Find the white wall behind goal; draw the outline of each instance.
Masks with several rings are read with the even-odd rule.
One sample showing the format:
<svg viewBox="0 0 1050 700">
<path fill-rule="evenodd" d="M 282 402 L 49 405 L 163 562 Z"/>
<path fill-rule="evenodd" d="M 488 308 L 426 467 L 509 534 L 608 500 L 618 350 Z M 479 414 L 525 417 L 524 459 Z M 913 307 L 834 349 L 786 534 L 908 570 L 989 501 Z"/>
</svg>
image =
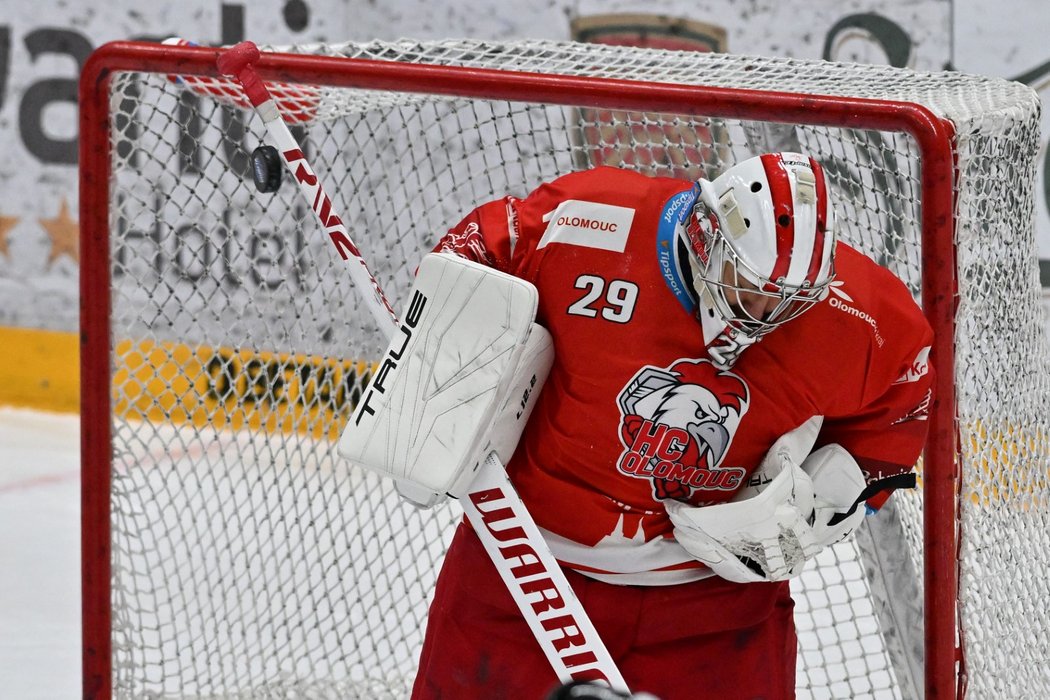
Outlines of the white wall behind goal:
<svg viewBox="0 0 1050 700">
<path fill-rule="evenodd" d="M 6 0 L 0 20 L 0 152 L 6 155 L 0 162 L 0 325 L 73 331 L 77 328 L 79 256 L 77 251 L 76 80 L 90 50 L 110 40 L 180 36 L 206 44 L 227 44 L 246 39 L 268 44 L 402 38 L 573 38 L 572 21 L 612 14 L 626 43 L 646 42 L 646 25 L 657 15 L 683 19 L 708 27 L 720 37 L 717 48 L 728 52 L 892 64 L 923 70 L 956 69 L 1023 80 L 1050 97 L 1050 49 L 1043 38 L 1050 21 L 1050 5 L 1044 0 L 1012 0 L 1009 13 L 983 0 L 819 0 L 803 3 L 741 3 L 730 0 L 521 0 L 511 6 L 500 0 L 283 0 L 203 0 L 154 6 L 130 0 L 112 0 L 83 7 L 63 0 Z M 1050 174 L 1041 166 L 1036 209 L 1044 285 L 1050 286 Z M 1046 162 L 1050 114 L 1045 112 L 1041 162 Z"/>
</svg>

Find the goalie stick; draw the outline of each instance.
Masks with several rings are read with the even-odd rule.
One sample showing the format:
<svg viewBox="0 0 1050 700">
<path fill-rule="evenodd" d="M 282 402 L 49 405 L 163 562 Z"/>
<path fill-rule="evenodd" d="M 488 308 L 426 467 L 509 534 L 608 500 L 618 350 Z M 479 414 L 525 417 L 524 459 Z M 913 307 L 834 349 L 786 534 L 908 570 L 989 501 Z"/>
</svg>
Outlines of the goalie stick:
<svg viewBox="0 0 1050 700">
<path fill-rule="evenodd" d="M 466 496 L 460 499 L 463 510 L 561 682 L 577 680 L 603 681 L 619 692 L 629 692 L 618 669 L 530 515 L 511 484 L 505 469 L 493 452 L 482 463 Z M 267 88 L 253 66 L 261 54 L 253 42 L 243 42 L 220 53 L 217 62 L 220 73 L 234 77 L 265 124 L 267 133 L 295 180 L 301 192 L 347 268 L 355 287 L 361 291 L 366 305 L 388 341 L 398 328 L 397 316 L 333 207 Z"/>
</svg>

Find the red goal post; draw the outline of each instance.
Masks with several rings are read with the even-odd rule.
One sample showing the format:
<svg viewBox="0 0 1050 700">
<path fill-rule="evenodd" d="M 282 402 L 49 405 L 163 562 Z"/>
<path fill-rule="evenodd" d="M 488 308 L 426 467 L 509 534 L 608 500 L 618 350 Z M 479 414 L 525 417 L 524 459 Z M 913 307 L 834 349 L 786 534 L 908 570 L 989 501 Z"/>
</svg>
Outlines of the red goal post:
<svg viewBox="0 0 1050 700">
<path fill-rule="evenodd" d="M 981 202 L 971 210 L 960 200 L 971 172 L 959 168 L 959 120 L 951 112 L 954 101 L 967 102 L 971 91 L 986 95 L 987 112 L 1013 109 L 1002 129 L 1018 129 L 1022 141 L 1037 126 L 1037 107 L 1026 90 L 1004 82 L 964 76 L 913 74 L 879 67 L 587 46 L 554 42 L 392 42 L 301 49 L 323 53 L 264 53 L 257 66 L 260 77 L 295 91 L 297 84 L 304 87 L 309 114 L 301 121 L 317 152 L 376 159 L 376 173 L 341 175 L 330 185 L 350 200 L 382 174 L 383 163 L 393 157 L 375 143 L 356 140 L 362 131 L 382 133 L 397 150 L 421 128 L 425 140 L 447 144 L 461 137 L 468 149 L 474 138 L 488 145 L 486 129 L 536 129 L 529 104 L 560 111 L 538 143 L 507 149 L 510 136 L 494 135 L 490 152 L 502 154 L 503 161 L 470 174 L 471 185 L 463 190 L 452 174 L 423 203 L 434 204 L 450 194 L 468 199 L 491 193 L 474 184 L 488 178 L 521 187 L 513 173 L 524 173 L 523 181 L 539 175 L 518 162 L 548 157 L 546 149 L 571 151 L 570 157 L 551 156 L 553 172 L 617 158 L 621 167 L 695 175 L 696 168 L 722 167 L 725 163 L 689 163 L 688 156 L 708 149 L 727 161 L 736 152 L 739 133 L 815 128 L 803 134 L 805 144 L 828 141 L 828 154 L 847 162 L 868 145 L 877 151 L 883 147 L 860 135 L 845 148 L 838 144 L 856 134 L 901 134 L 912 143 L 878 157 L 891 172 L 897 160 L 910 159 L 907 171 L 918 175 L 912 208 L 893 225 L 908 234 L 914 227 L 917 248 L 900 254 L 918 264 L 917 287 L 925 313 L 935 331 L 932 361 L 937 369 L 936 398 L 920 478 L 926 698 L 953 697 L 980 664 L 972 663 L 972 633 L 957 612 L 966 608 L 956 592 L 967 554 L 958 536 L 971 499 L 1002 506 L 1018 479 L 1002 479 L 973 491 L 967 485 L 967 473 L 997 472 L 997 461 L 1030 468 L 1049 452 L 1045 435 L 1046 399 L 1039 398 L 1020 420 L 1035 416 L 1035 426 L 1010 424 L 998 429 L 992 419 L 962 415 L 955 390 L 977 369 L 957 361 L 960 343 L 996 343 L 968 320 L 962 330 L 957 326 L 959 306 L 986 303 L 967 296 L 982 265 L 967 269 L 962 285 L 958 276 L 960 216 L 974 218 L 965 225 L 979 229 L 997 226 L 1002 205 L 1021 207 L 1010 221 L 1021 221 L 1024 250 L 1031 250 L 1031 162 L 1035 156 L 1023 143 L 1017 148 L 1001 149 L 1001 140 L 1015 138 L 1012 132 L 1003 137 L 993 118 L 979 113 L 965 124 L 965 129 L 987 128 L 989 136 L 975 157 L 988 161 L 980 167 L 1014 180 L 1019 193 L 1016 203 Z M 351 403 L 355 382 L 365 381 L 368 369 L 353 370 L 347 362 L 368 362 L 367 351 L 344 358 L 296 347 L 291 334 L 259 335 L 266 324 L 248 328 L 244 339 L 199 337 L 208 334 L 194 320 L 172 318 L 178 312 L 170 302 L 156 302 L 168 270 L 156 260 L 163 259 L 182 274 L 177 283 L 198 282 L 212 274 L 228 275 L 204 286 L 229 293 L 229 303 L 252 309 L 250 296 L 228 283 L 239 258 L 232 224 L 224 218 L 233 207 L 228 203 L 239 200 L 270 215 L 270 206 L 228 184 L 213 186 L 227 204 L 200 202 L 201 190 L 185 192 L 184 210 L 226 226 L 222 242 L 206 243 L 211 228 L 179 228 L 161 223 L 166 212 L 172 211 L 172 197 L 165 187 L 182 187 L 179 178 L 191 169 L 182 162 L 199 155 L 200 145 L 186 145 L 186 138 L 203 144 L 216 127 L 215 141 L 208 145 L 208 154 L 225 149 L 231 163 L 238 153 L 234 96 L 213 108 L 187 103 L 178 93 L 187 91 L 168 76 L 215 78 L 218 50 L 130 42 L 107 43 L 90 57 L 80 82 L 84 692 L 89 697 L 163 688 L 163 691 L 206 694 L 218 685 L 183 679 L 169 681 L 168 652 L 183 643 L 159 638 L 166 629 L 200 639 L 199 621 L 178 630 L 178 607 L 173 601 L 207 596 L 186 591 L 165 598 L 165 623 L 143 634 L 119 626 L 136 624 L 119 606 L 136 598 L 138 607 L 160 599 L 159 583 L 149 581 L 148 591 L 136 597 L 130 588 L 145 574 L 129 569 L 136 561 L 150 562 L 154 545 L 158 550 L 187 551 L 176 567 L 225 565 L 224 553 L 203 548 L 191 551 L 182 541 L 211 528 L 186 525 L 174 544 L 164 544 L 159 534 L 141 538 L 142 552 L 115 532 L 138 506 L 125 508 L 120 491 L 147 455 L 165 451 L 166 440 L 178 442 L 180 453 L 220 454 L 195 464 L 206 464 L 208 477 L 234 464 L 220 446 L 243 439 L 258 455 L 303 451 L 305 471 L 339 470 L 328 455 L 314 458 L 308 448 L 290 448 L 284 443 L 306 439 L 324 445 L 334 428 L 324 420 L 345 418 L 345 404 L 332 414 L 305 409 L 280 414 L 274 397 L 310 372 L 319 387 L 324 367 L 333 377 L 347 377 L 340 385 Z M 437 109 L 438 116 L 419 117 L 420 105 L 484 102 L 489 115 L 452 136 L 430 136 L 431 125 L 445 118 L 447 107 Z M 127 151 L 146 151 L 145 143 L 171 143 L 172 156 L 183 170 L 162 173 L 150 185 L 126 184 L 141 169 Z M 1027 478 L 1013 502 L 1045 524 L 1047 507 L 1046 473 Z M 199 378 L 220 376 L 230 387 L 248 382 L 248 390 L 234 398 L 221 393 L 210 412 L 186 397 L 201 393 Z M 275 257 L 259 257 L 262 244 L 248 243 L 253 261 L 296 260 L 297 275 L 313 276 L 308 247 L 289 253 L 285 244 L 272 243 Z M 861 185 L 877 187 L 888 176 L 865 177 L 878 158 L 866 155 L 840 171 L 861 173 L 855 181 L 841 174 L 841 184 L 862 201 Z M 1036 318 L 1027 318 L 1018 338 L 1008 339 L 1045 366 L 1044 342 L 1029 326 Z M 418 231 L 406 245 L 415 258 L 384 264 L 414 267 L 433 231 Z M 291 225 L 274 215 L 274 228 L 313 235 L 291 204 L 285 209 Z M 274 661 L 276 683 L 311 682 Z M 351 103 L 361 97 L 367 106 L 325 114 L 326 99 Z M 204 477 L 165 478 L 164 493 L 171 493 Z M 391 103 L 390 113 L 404 120 L 406 135 L 393 135 L 390 117 L 376 117 Z M 708 133 L 711 143 L 682 142 L 682 124 L 692 133 Z M 1016 272 L 1030 287 L 1036 259 L 1023 261 L 1027 267 Z M 213 489 L 235 500 L 241 485 L 217 484 Z M 218 636 L 194 655 L 211 655 L 214 646 L 235 643 Z M 651 115 L 675 115 L 659 121 L 659 145 L 650 133 Z M 145 640 L 158 644 L 151 654 L 139 654 L 128 649 Z M 845 217 L 844 227 L 878 228 L 860 217 Z M 280 317 L 282 298 L 260 314 L 260 320 Z M 181 518 L 157 513 L 150 520 L 163 523 L 167 532 Z M 242 116 L 241 127 L 253 145 L 252 116 Z M 171 124 L 163 121 L 186 107 L 172 138 Z M 243 625 L 264 635 L 274 626 L 265 623 Z M 970 679 L 971 687 L 997 687 L 994 680 Z M 156 464 L 169 460 L 171 473 L 182 473 L 168 451 Z M 275 485 L 300 476 L 274 471 Z M 133 211 L 120 209 L 131 202 L 157 197 Z M 171 495 L 173 504 L 196 504 L 193 497 Z M 426 146 L 429 159 L 443 161 L 440 150 Z M 337 133 L 347 141 L 332 146 L 323 140 Z M 167 107 L 157 108 L 152 95 L 164 93 Z M 198 673 L 199 660 L 187 659 L 188 674 Z M 148 254 L 135 263 L 135 246 L 149 248 Z M 186 292 L 199 314 L 208 306 Z M 274 508 L 274 503 L 246 500 L 254 508 Z M 134 673 L 139 658 L 149 669 L 139 678 Z M 338 666 L 334 661 L 302 662 L 304 666 Z M 629 146 L 608 141 L 608 135 L 630 139 Z M 342 601 L 325 601 L 325 610 L 341 609 Z M 1019 462 L 1010 462 L 1009 452 L 1025 452 Z M 199 248 L 188 249 L 191 237 L 204 241 Z M 333 598 L 352 596 L 354 589 L 337 591 Z M 287 636 L 304 639 L 310 635 L 290 630 Z M 155 467 L 142 483 L 158 480 Z M 139 613 L 141 618 L 155 620 L 156 611 Z M 232 589 L 222 594 L 230 599 L 242 594 Z M 115 88 L 115 79 L 137 76 Z M 308 130 L 316 123 L 321 134 L 312 137 Z M 1027 388 L 1045 394 L 1045 383 Z M 972 443 L 972 471 L 965 455 Z M 354 676 L 354 672 L 332 671 L 335 676 Z M 186 467 L 186 474 L 200 474 L 198 467 Z M 257 476 L 245 477 L 246 492 Z M 307 395 L 306 380 L 295 390 Z M 116 239 L 134 231 L 127 243 Z M 215 166 L 196 166 L 201 174 Z M 573 132 L 562 139 L 559 129 Z M 247 400 L 256 385 L 258 396 Z"/>
</svg>

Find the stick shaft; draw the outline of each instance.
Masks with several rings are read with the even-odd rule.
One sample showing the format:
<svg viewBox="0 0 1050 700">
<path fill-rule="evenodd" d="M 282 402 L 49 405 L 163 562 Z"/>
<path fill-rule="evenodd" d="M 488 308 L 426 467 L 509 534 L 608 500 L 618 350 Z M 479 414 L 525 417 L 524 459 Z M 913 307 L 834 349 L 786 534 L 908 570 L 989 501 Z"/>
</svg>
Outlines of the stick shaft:
<svg viewBox="0 0 1050 700">
<path fill-rule="evenodd" d="M 369 311 L 379 325 L 384 337 L 389 341 L 398 327 L 397 316 L 356 245 L 351 238 L 340 216 L 335 212 L 332 201 L 324 190 L 320 180 L 313 171 L 294 136 L 282 117 L 270 93 L 251 65 L 259 56 L 258 48 L 249 42 L 245 42 L 220 55 L 219 66 L 223 72 L 232 73 L 241 84 L 248 98 L 263 121 L 272 144 L 279 152 L 305 200 L 309 203 L 316 220 L 327 234 L 337 253 L 344 262 L 356 289 L 369 291 L 361 295 Z"/>
<path fill-rule="evenodd" d="M 482 463 L 467 495 L 460 500 L 465 513 L 551 665 L 562 682 L 580 680 L 604 682 L 618 692 L 629 693 L 628 688 L 614 661 L 530 514 L 513 487 L 504 468 L 494 452 Z"/>
<path fill-rule="evenodd" d="M 464 511 L 560 681 L 583 680 L 603 681 L 622 693 L 627 691 L 626 683 L 525 506 L 511 484 L 503 466 L 493 453 L 483 462 L 467 496 L 461 500 Z M 388 341 L 399 327 L 397 317 L 341 220 L 265 86 L 251 66 L 260 54 L 254 44 L 245 41 L 219 56 L 219 70 L 235 76 L 263 120 L 273 146 L 277 148 L 318 221 L 345 263 L 352 280 Z M 532 574 L 520 575 L 527 568 Z"/>
</svg>

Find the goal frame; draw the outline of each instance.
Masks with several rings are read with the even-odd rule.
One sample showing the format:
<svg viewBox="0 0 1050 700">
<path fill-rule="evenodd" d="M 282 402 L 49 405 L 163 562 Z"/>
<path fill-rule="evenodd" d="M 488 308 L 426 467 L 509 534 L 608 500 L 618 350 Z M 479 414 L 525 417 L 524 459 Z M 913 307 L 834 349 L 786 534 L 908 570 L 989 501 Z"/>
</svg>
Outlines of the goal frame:
<svg viewBox="0 0 1050 700">
<path fill-rule="evenodd" d="M 958 540 L 957 513 L 959 490 L 954 354 L 956 301 L 954 128 L 951 122 L 916 103 L 639 81 L 263 52 L 255 67 L 261 79 L 302 82 L 333 87 L 425 93 L 459 97 L 786 122 L 818 126 L 864 128 L 909 134 L 914 138 L 921 160 L 922 308 L 935 334 L 930 356 L 938 371 L 924 454 L 923 494 L 925 691 L 927 699 L 954 698 L 963 679 L 957 668 L 963 656 L 957 636 Z M 105 44 L 88 57 L 79 84 L 79 160 L 81 404 L 82 689 L 85 699 L 112 696 L 110 488 L 112 451 L 109 322 L 111 307 L 109 206 L 111 157 L 109 81 L 114 73 L 132 70 L 219 78 L 216 62 L 221 49 L 124 41 Z"/>
</svg>

